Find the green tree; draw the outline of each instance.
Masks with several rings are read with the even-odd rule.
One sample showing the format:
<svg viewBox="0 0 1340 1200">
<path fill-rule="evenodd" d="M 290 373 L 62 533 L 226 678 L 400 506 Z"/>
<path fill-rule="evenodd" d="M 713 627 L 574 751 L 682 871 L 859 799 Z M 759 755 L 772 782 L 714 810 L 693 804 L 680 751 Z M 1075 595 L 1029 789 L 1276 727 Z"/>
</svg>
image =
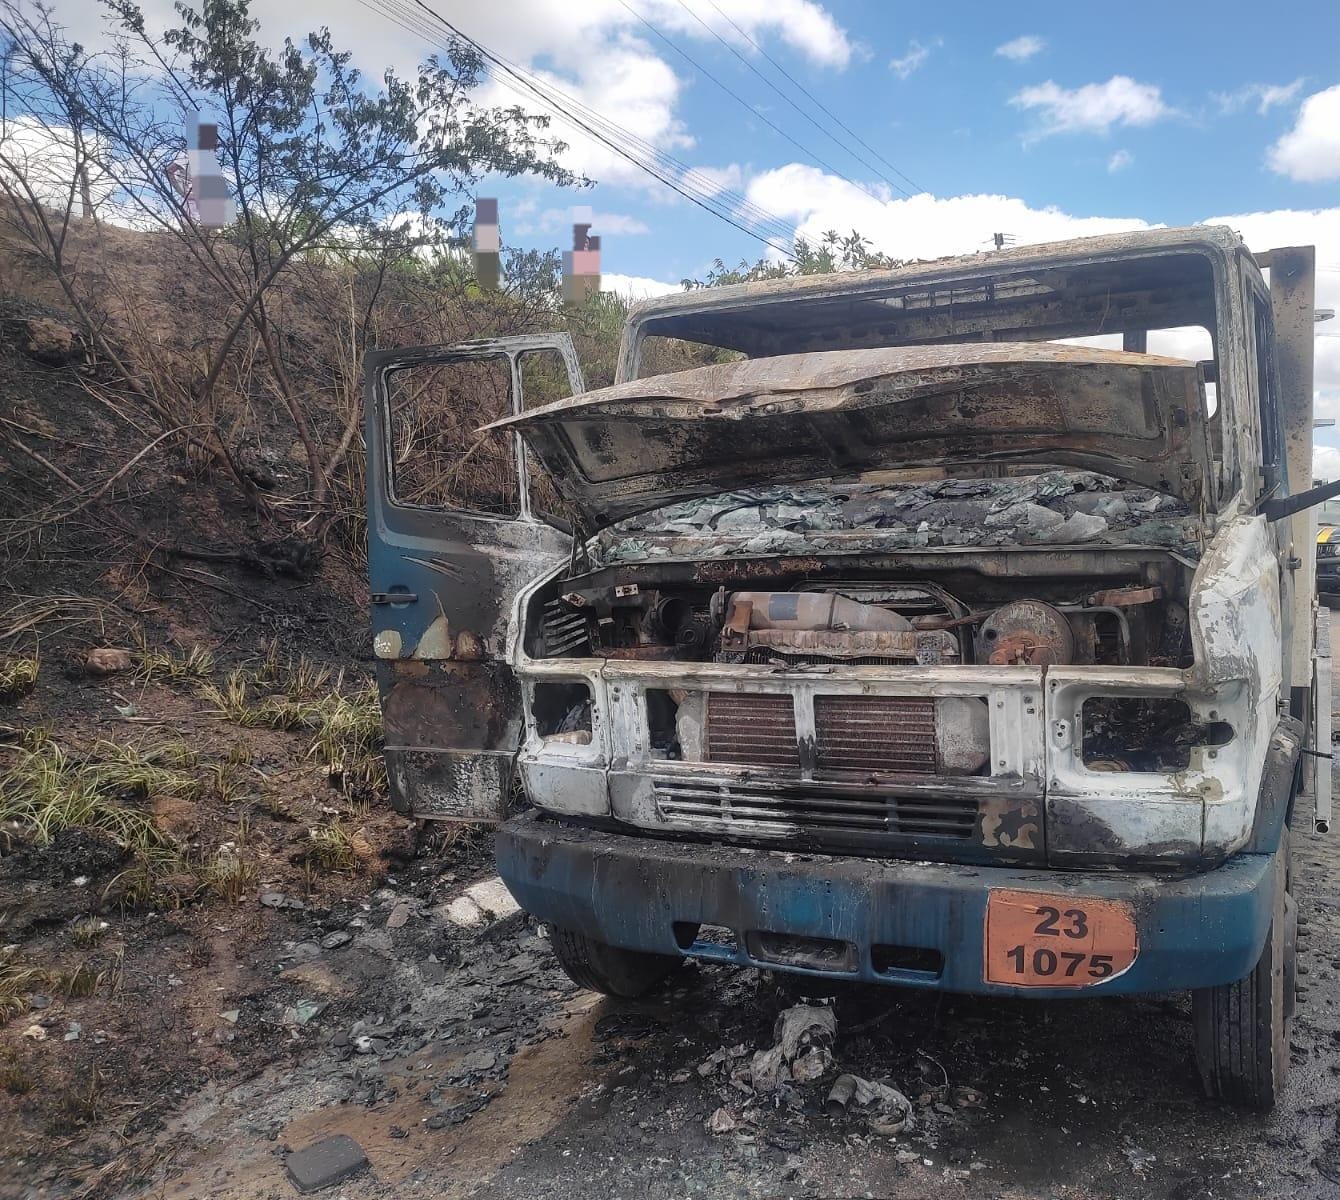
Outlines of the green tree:
<svg viewBox="0 0 1340 1200">
<path fill-rule="evenodd" d="M 901 265 L 902 261 L 871 249 L 868 240 L 855 230 L 845 237 L 830 229 L 815 245 L 801 236 L 795 240 L 792 261 L 761 259 L 752 264 L 743 259 L 734 267 L 728 267 L 722 259 L 716 259 L 704 280 L 684 279 L 683 286 L 688 289 L 779 279 L 795 276 L 895 267 Z"/>
</svg>

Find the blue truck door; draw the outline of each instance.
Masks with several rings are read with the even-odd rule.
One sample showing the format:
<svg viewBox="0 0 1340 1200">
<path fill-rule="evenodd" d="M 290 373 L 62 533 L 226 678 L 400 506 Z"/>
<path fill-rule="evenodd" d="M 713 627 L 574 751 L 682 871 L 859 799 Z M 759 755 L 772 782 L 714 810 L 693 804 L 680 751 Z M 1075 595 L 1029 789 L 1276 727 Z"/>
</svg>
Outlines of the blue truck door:
<svg viewBox="0 0 1340 1200">
<path fill-rule="evenodd" d="M 480 435 L 477 428 L 498 417 L 524 411 L 523 381 L 543 394 L 532 399 L 543 402 L 585 390 L 571 338 L 563 335 L 509 337 L 462 344 L 370 352 L 365 361 L 369 579 L 377 675 L 385 725 L 386 757 L 393 805 L 418 817 L 478 821 L 501 820 L 511 794 L 513 763 L 522 732 L 521 692 L 506 659 L 506 641 L 514 603 L 520 587 L 570 555 L 571 536 L 536 515 L 546 485 L 528 460 L 519 436 Z"/>
</svg>

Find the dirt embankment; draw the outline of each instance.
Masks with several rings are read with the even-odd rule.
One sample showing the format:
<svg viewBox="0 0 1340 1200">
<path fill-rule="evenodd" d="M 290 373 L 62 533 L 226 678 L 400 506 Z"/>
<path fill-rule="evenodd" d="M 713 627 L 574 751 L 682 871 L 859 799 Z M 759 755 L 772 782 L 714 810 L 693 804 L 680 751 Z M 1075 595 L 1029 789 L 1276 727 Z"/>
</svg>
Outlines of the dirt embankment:
<svg viewBox="0 0 1340 1200">
<path fill-rule="evenodd" d="M 380 759 L 380 718 L 371 681 L 366 588 L 356 540 L 336 529 L 321 539 L 265 516 L 235 482 L 117 401 L 72 314 L 34 270 L 4 256 L 0 304 L 0 908 L 0 1176 L 50 1195 L 116 1194 L 148 1167 L 143 1155 L 167 1112 L 209 1080 L 243 1078 L 319 1035 L 301 1019 L 302 985 L 276 977 L 276 963 L 299 918 L 323 935 L 343 928 L 388 875 L 418 861 L 420 833 L 388 807 Z M 264 421 L 256 423 L 257 467 L 281 476 L 295 457 L 291 439 L 266 450 Z M 477 846 L 468 841 L 447 849 L 446 862 L 481 863 Z M 256 420 L 238 395 L 224 420 Z M 181 306 L 173 315 L 174 341 L 189 344 Z"/>
</svg>

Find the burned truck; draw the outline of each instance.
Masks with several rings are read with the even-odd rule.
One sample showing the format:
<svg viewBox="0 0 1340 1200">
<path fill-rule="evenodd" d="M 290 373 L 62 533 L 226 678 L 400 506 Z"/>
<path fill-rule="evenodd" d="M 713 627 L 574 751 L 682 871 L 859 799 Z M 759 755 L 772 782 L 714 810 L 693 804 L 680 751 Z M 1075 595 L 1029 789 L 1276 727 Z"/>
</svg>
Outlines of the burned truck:
<svg viewBox="0 0 1340 1200">
<path fill-rule="evenodd" d="M 614 386 L 584 392 L 573 344 L 563 335 L 375 352 L 367 363 L 369 550 L 376 652 L 394 804 L 421 819 L 496 821 L 499 872 L 522 906 L 549 926 L 557 958 L 578 984 L 621 997 L 643 994 L 689 957 L 840 980 L 1039 998 L 1191 991 L 1199 1069 L 1209 1094 L 1262 1109 L 1276 1102 L 1287 1065 L 1296 953 L 1289 828 L 1311 780 L 1318 828 L 1329 822 L 1329 772 L 1308 769 L 1330 747 L 1329 652 L 1314 609 L 1308 508 L 1325 497 L 1289 487 L 1311 477 L 1311 250 L 1253 256 L 1229 229 L 1138 232 L 881 270 L 697 290 L 639 305 L 627 319 Z M 502 414 L 462 452 L 435 452 L 426 396 L 450 406 L 487 376 Z M 476 510 L 452 508 L 439 481 L 493 445 Z"/>
</svg>

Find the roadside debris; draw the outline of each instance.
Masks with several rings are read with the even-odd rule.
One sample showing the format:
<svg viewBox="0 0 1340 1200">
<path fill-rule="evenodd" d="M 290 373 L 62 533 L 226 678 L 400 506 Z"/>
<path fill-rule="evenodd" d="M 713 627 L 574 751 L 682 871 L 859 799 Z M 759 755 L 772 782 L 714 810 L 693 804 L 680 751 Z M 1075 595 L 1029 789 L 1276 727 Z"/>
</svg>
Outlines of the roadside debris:
<svg viewBox="0 0 1340 1200">
<path fill-rule="evenodd" d="M 723 1106 L 714 1111 L 706 1123 L 707 1130 L 714 1135 L 721 1135 L 732 1132 L 738 1128 L 739 1122 L 727 1107 Z"/>
<path fill-rule="evenodd" d="M 349 1178 L 367 1167 L 368 1161 L 360 1145 L 347 1135 L 338 1134 L 291 1153 L 285 1159 L 286 1170 L 290 1180 L 300 1193 L 307 1194 L 328 1188 Z"/>
<path fill-rule="evenodd" d="M 832 1008 L 801 1004 L 785 1010 L 778 1015 L 774 1028 L 775 1044 L 769 1049 L 755 1053 L 751 1063 L 750 1077 L 753 1088 L 764 1095 L 776 1092 L 788 1081 L 803 1083 L 821 1078 L 831 1070 L 833 1062 L 831 1048 L 836 1036 L 836 1020 Z"/>
<path fill-rule="evenodd" d="M 827 1098 L 826 1107 L 830 1116 L 840 1116 L 853 1107 L 870 1112 L 870 1130 L 882 1136 L 890 1136 L 904 1130 L 911 1122 L 912 1106 L 908 1098 L 895 1088 L 882 1082 L 869 1080 L 850 1074 L 842 1074 L 835 1081 Z"/>
</svg>

